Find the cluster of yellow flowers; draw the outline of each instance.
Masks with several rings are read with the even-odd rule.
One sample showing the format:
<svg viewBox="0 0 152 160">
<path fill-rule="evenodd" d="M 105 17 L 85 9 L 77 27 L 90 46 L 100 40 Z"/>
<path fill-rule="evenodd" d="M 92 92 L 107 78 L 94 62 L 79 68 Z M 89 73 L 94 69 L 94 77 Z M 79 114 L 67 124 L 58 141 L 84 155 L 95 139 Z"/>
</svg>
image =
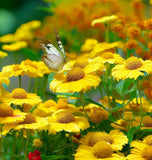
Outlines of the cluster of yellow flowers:
<svg viewBox="0 0 152 160">
<path fill-rule="evenodd" d="M 152 107 L 150 100 L 152 96 L 150 79 L 152 74 L 152 60 L 151 56 L 152 50 L 152 19 L 145 20 L 141 11 L 144 7 L 141 1 L 134 1 L 132 4 L 134 13 L 132 17 L 126 16 L 122 18 L 119 14 L 107 16 L 108 9 L 104 13 L 102 8 L 101 12 L 88 13 L 88 8 L 92 8 L 97 11 L 100 6 L 96 5 L 102 2 L 114 9 L 109 14 L 118 10 L 120 0 L 115 1 L 111 0 L 102 0 L 88 1 L 80 0 L 73 3 L 63 1 L 60 5 L 54 8 L 55 18 L 65 15 L 64 18 L 60 21 L 59 26 L 64 22 L 66 26 L 67 18 L 70 23 L 69 28 L 77 25 L 80 30 L 93 27 L 104 28 L 104 42 L 100 42 L 97 35 L 92 38 L 87 38 L 81 47 L 81 54 L 71 53 L 66 53 L 69 59 L 60 71 L 56 71 L 50 70 L 42 61 L 28 60 L 23 60 L 17 64 L 3 66 L 0 75 L 0 135 L 1 159 L 3 160 L 3 154 L 10 154 L 3 151 L 3 139 L 14 135 L 14 137 L 22 135 L 23 148 L 25 159 L 27 159 L 27 150 L 29 138 L 34 139 L 33 144 L 35 148 L 42 149 L 44 157 L 53 154 L 53 148 L 46 150 L 46 146 L 52 142 L 57 143 L 64 138 L 73 145 L 71 153 L 66 153 L 73 155 L 76 160 L 90 159 L 93 160 L 131 160 L 135 159 L 144 160 L 151 160 L 152 154 L 152 138 L 151 134 L 152 124 L 152 119 L 151 115 Z M 20 26 L 15 33 L 2 36 L 0 38 L 0 43 L 9 43 L 1 46 L 4 51 L 14 52 L 26 47 L 35 48 L 30 46 L 35 43 L 35 37 L 38 35 L 43 35 L 44 29 L 46 30 L 48 26 L 44 23 L 44 28 L 40 28 L 41 21 L 31 21 Z M 31 93 L 25 89 L 21 82 L 25 75 L 31 78 L 35 79 L 35 89 L 35 93 Z M 6 89 L 11 82 L 11 77 L 19 77 L 19 88 L 15 88 L 10 92 Z M 69 15 L 72 11 L 70 11 L 75 7 L 76 16 L 71 18 Z M 3 58 L 9 54 L 0 50 L 0 57 Z M 139 133 L 143 133 L 147 131 L 151 132 L 140 137 Z M 79 18 L 84 18 L 84 24 L 80 23 Z M 90 14 L 91 18 L 88 20 L 85 14 Z M 72 6 L 69 10 L 64 9 L 70 5 Z M 41 90 L 39 84 L 43 86 Z M 78 144 L 75 148 L 74 143 Z M 124 19 L 129 17 L 128 21 Z M 32 87 L 29 80 L 29 86 Z M 144 96 L 144 91 L 147 96 Z M 56 139 L 51 138 L 56 136 Z"/>
</svg>

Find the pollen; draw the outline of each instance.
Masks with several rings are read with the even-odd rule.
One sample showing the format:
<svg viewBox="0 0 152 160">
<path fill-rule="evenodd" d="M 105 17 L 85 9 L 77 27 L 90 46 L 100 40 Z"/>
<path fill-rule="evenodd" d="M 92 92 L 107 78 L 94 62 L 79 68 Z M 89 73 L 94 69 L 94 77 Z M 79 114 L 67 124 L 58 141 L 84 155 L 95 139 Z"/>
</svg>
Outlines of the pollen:
<svg viewBox="0 0 152 160">
<path fill-rule="evenodd" d="M 24 121 L 19 124 L 27 124 L 36 123 L 36 119 L 34 115 L 32 113 L 28 113 L 25 118 Z"/>
<path fill-rule="evenodd" d="M 49 108 L 56 105 L 56 102 L 52 100 L 48 100 L 44 102 L 44 106 L 45 108 Z"/>
<path fill-rule="evenodd" d="M 82 68 L 82 69 L 86 67 L 89 63 L 87 60 L 81 59 L 79 60 L 78 60 L 75 62 L 74 67 L 78 67 Z"/>
<path fill-rule="evenodd" d="M 84 71 L 79 67 L 75 67 L 71 69 L 67 74 L 67 81 L 76 81 L 83 78 L 85 75 Z"/>
<path fill-rule="evenodd" d="M 144 138 L 143 142 L 148 145 L 151 145 L 152 147 L 152 135 L 148 135 L 148 136 Z"/>
<path fill-rule="evenodd" d="M 145 126 L 146 127 L 152 127 L 152 118 L 149 116 L 145 116 L 142 121 L 142 122 Z"/>
<path fill-rule="evenodd" d="M 75 121 L 75 117 L 71 114 L 73 113 L 67 112 L 61 112 L 61 113 L 57 115 L 57 121 L 60 123 L 67 123 L 74 122 Z"/>
<path fill-rule="evenodd" d="M 107 59 L 113 59 L 114 58 L 113 53 L 109 52 L 105 52 L 107 53 L 102 54 L 102 58 Z"/>
<path fill-rule="evenodd" d="M 12 93 L 12 97 L 18 99 L 23 99 L 27 97 L 27 94 L 25 90 L 21 88 L 17 88 L 13 90 Z"/>
<path fill-rule="evenodd" d="M 97 142 L 102 141 L 109 142 L 107 143 L 112 144 L 113 143 L 113 139 L 109 134 L 102 132 L 95 132 L 90 138 L 88 141 L 88 145 L 90 146 L 94 146 Z"/>
<path fill-rule="evenodd" d="M 8 105 L 4 103 L 1 103 L 0 106 L 0 117 L 8 117 L 13 116 L 13 109 Z"/>
<path fill-rule="evenodd" d="M 136 57 L 131 57 L 127 59 L 125 63 L 125 67 L 130 70 L 134 70 L 141 67 L 142 65 L 142 61 Z"/>
<path fill-rule="evenodd" d="M 93 152 L 94 156 L 96 156 L 98 158 L 107 158 L 111 156 L 113 152 L 112 147 L 111 148 L 110 144 L 106 143 L 108 142 L 101 141 L 97 143 L 93 146 Z"/>
<path fill-rule="evenodd" d="M 141 154 L 143 158 L 145 158 L 147 160 L 152 160 L 152 146 L 148 146 L 144 148 Z"/>
</svg>

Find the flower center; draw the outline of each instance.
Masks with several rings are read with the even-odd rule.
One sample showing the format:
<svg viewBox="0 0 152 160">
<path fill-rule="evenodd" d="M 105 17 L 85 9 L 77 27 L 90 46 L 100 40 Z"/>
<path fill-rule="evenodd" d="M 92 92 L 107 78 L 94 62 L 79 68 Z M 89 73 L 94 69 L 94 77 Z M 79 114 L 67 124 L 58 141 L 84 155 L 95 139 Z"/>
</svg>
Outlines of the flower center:
<svg viewBox="0 0 152 160">
<path fill-rule="evenodd" d="M 147 127 L 152 127 L 152 118 L 150 116 L 146 116 L 142 119 L 144 120 L 142 121 L 146 128 Z"/>
<path fill-rule="evenodd" d="M 78 67 L 82 68 L 82 69 L 86 67 L 89 63 L 87 60 L 81 59 L 79 60 L 78 60 L 75 62 L 74 67 Z"/>
<path fill-rule="evenodd" d="M 13 90 L 12 93 L 12 97 L 18 99 L 23 99 L 27 97 L 27 94 L 25 90 L 21 88 L 17 88 Z"/>
<path fill-rule="evenodd" d="M 152 147 L 152 135 L 147 136 L 144 140 L 144 143 L 148 145 L 151 145 Z"/>
<path fill-rule="evenodd" d="M 90 146 L 94 146 L 97 142 L 102 141 L 108 142 L 108 143 L 112 144 L 113 143 L 113 139 L 109 134 L 102 132 L 96 132 L 91 136 L 93 137 L 90 137 L 89 141 L 88 139 L 88 145 Z"/>
<path fill-rule="evenodd" d="M 13 116 L 13 109 L 8 105 L 4 103 L 1 103 L 0 106 L 0 117 L 8 117 Z"/>
<path fill-rule="evenodd" d="M 48 100 L 44 102 L 44 107 L 47 108 L 54 107 L 56 104 L 56 102 L 52 100 Z"/>
<path fill-rule="evenodd" d="M 147 160 L 152 160 L 152 146 L 148 146 L 144 148 L 142 152 L 142 157 L 146 159 Z"/>
<path fill-rule="evenodd" d="M 32 113 L 28 113 L 25 118 L 24 121 L 19 124 L 27 124 L 36 123 L 36 119 L 34 115 Z"/>
<path fill-rule="evenodd" d="M 93 152 L 94 156 L 96 156 L 98 158 L 106 158 L 111 156 L 113 152 L 112 147 L 111 148 L 110 144 L 106 143 L 108 142 L 101 141 L 97 143 L 93 146 Z"/>
<path fill-rule="evenodd" d="M 79 67 L 75 67 L 71 69 L 67 74 L 67 81 L 76 81 L 83 78 L 85 74 L 83 70 Z"/>
<path fill-rule="evenodd" d="M 107 59 L 113 59 L 114 57 L 112 53 L 110 52 L 106 52 L 102 54 L 102 58 Z"/>
<path fill-rule="evenodd" d="M 125 63 L 125 67 L 130 70 L 134 70 L 142 66 L 142 62 L 139 58 L 135 57 L 131 57 L 127 59 Z"/>
<path fill-rule="evenodd" d="M 74 122 L 75 121 L 75 117 L 71 114 L 73 113 L 67 112 L 61 112 L 61 113 L 57 115 L 57 121 L 60 123 L 67 123 Z"/>
</svg>

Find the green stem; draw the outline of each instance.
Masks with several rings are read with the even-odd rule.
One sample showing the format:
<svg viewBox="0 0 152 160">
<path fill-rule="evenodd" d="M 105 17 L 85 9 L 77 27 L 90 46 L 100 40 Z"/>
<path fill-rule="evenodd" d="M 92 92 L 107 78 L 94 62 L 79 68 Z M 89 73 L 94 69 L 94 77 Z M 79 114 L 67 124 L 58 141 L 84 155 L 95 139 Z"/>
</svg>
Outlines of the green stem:
<svg viewBox="0 0 152 160">
<path fill-rule="evenodd" d="M 19 80 L 19 88 L 21 88 L 21 75 L 18 76 Z"/>
<path fill-rule="evenodd" d="M 141 93 L 139 85 L 139 82 L 137 78 L 137 85 L 139 93 L 140 103 L 140 127 L 142 124 L 143 114 L 142 101 L 141 97 Z"/>
<path fill-rule="evenodd" d="M 102 86 L 101 81 L 99 85 L 99 90 L 101 97 L 101 99 L 103 99 Z"/>
<path fill-rule="evenodd" d="M 88 120 L 89 121 L 91 121 L 90 118 L 87 113 L 85 109 L 84 103 L 83 100 L 83 93 L 82 92 L 78 93 L 80 94 L 80 99 L 84 113 L 86 117 Z"/>
<path fill-rule="evenodd" d="M 44 101 L 45 101 L 47 97 L 46 93 L 48 81 L 48 75 L 46 73 L 44 76 L 44 86 L 43 91 Z"/>
<path fill-rule="evenodd" d="M 3 160 L 3 137 L 2 136 L 3 124 L 1 124 L 1 135 L 0 139 L 1 143 L 1 160 Z"/>
<path fill-rule="evenodd" d="M 107 22 L 105 25 L 105 40 L 108 44 L 109 42 L 109 27 Z"/>
<path fill-rule="evenodd" d="M 109 69 L 108 65 L 110 64 L 106 64 L 106 70 L 105 75 L 106 89 L 107 94 L 108 98 L 108 108 L 109 114 L 111 112 L 111 108 L 110 99 L 109 89 L 108 84 L 108 67 Z"/>
</svg>

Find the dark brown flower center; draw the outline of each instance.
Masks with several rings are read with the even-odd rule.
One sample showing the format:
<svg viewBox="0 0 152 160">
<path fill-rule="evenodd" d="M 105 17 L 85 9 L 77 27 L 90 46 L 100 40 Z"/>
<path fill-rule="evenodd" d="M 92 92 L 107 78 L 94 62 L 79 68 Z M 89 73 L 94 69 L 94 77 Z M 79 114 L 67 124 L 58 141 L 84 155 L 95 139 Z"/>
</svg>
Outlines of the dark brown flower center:
<svg viewBox="0 0 152 160">
<path fill-rule="evenodd" d="M 83 78 L 85 74 L 83 70 L 79 67 L 75 67 L 71 69 L 67 74 L 67 81 L 76 81 Z"/>
<path fill-rule="evenodd" d="M 73 113 L 67 112 L 63 112 L 57 115 L 57 121 L 60 123 L 67 123 L 74 122 L 75 121 L 75 117 L 71 114 Z"/>
<path fill-rule="evenodd" d="M 139 58 L 135 57 L 131 57 L 127 59 L 125 63 L 125 67 L 130 70 L 134 70 L 142 66 L 142 62 Z"/>
</svg>

